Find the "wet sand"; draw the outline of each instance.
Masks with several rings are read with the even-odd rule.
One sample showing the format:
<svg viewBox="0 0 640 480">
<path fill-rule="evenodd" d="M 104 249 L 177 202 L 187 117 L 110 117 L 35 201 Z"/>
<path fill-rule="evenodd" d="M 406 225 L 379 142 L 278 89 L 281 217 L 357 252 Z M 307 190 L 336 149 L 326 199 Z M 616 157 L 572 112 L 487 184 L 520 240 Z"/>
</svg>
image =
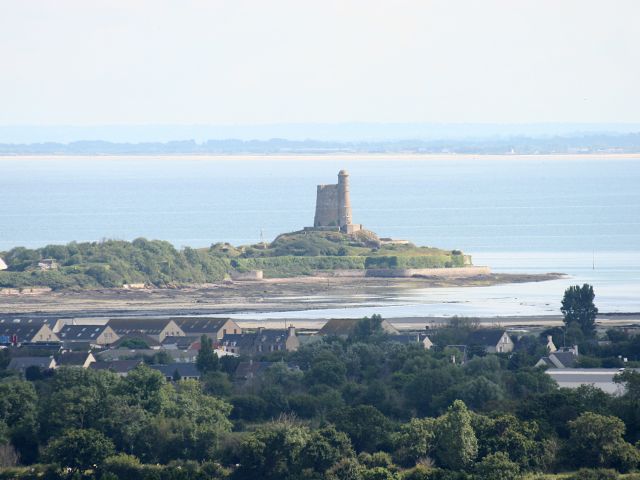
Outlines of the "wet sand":
<svg viewBox="0 0 640 480">
<path fill-rule="evenodd" d="M 128 315 L 182 315 L 227 314 L 245 312 L 265 312 L 336 308 L 388 301 L 407 291 L 423 288 L 488 286 L 502 284 L 546 281 L 561 278 L 561 274 L 494 274 L 471 278 L 448 279 L 438 278 L 371 278 L 303 277 L 280 279 L 268 279 L 256 282 L 227 282 L 186 288 L 130 290 L 118 289 L 83 290 L 67 290 L 38 295 L 12 295 L 0 296 L 0 317 L 27 315 L 36 316 L 81 316 L 86 317 Z"/>
</svg>

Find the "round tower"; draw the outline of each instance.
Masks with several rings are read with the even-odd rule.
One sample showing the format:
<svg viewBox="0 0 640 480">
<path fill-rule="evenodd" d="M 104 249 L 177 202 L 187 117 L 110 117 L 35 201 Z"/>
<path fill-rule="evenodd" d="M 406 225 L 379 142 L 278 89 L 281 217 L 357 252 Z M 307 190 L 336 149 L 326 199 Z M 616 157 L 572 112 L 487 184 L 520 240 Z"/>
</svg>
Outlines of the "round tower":
<svg viewBox="0 0 640 480">
<path fill-rule="evenodd" d="M 352 215 L 349 188 L 349 173 L 345 170 L 341 170 L 338 175 L 338 223 L 341 228 L 352 224 Z"/>
</svg>

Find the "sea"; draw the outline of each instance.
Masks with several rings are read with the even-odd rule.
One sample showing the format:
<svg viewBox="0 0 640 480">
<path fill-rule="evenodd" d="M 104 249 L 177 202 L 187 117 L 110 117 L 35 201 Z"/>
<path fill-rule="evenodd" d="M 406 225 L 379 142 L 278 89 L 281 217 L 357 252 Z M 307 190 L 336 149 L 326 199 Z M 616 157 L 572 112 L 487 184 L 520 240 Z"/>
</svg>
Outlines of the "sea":
<svg viewBox="0 0 640 480">
<path fill-rule="evenodd" d="M 571 284 L 593 283 L 600 312 L 640 312 L 640 156 L 417 156 L 389 155 L 366 156 L 342 155 L 313 157 L 291 156 L 225 157 L 0 157 L 0 253 L 20 245 L 31 248 L 76 241 L 147 238 L 168 240 L 177 247 L 204 247 L 216 242 L 248 244 L 271 240 L 280 233 L 298 230 L 313 223 L 316 184 L 336 183 L 339 169 L 349 170 L 354 221 L 382 236 L 409 240 L 415 244 L 462 250 L 472 256 L 475 265 L 488 265 L 496 272 L 529 273 L 560 272 L 568 277 L 548 282 L 475 287 L 414 290 L 373 304 L 352 303 L 346 311 L 275 313 L 312 316 L 359 315 L 380 312 L 389 316 L 436 315 L 557 315 L 563 290 Z"/>
</svg>

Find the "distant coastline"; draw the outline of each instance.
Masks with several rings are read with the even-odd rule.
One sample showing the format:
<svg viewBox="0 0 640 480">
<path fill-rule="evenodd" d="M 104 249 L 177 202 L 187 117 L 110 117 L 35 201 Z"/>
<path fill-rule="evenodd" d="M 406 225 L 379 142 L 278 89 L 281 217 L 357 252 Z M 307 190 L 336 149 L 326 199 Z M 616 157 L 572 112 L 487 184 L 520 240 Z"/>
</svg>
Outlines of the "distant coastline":
<svg viewBox="0 0 640 480">
<path fill-rule="evenodd" d="M 556 159 L 581 161 L 588 160 L 640 160 L 640 152 L 635 153 L 586 153 L 504 154 L 496 154 L 468 153 L 464 154 L 438 153 L 337 153 L 300 154 L 296 153 L 284 154 L 280 153 L 276 154 L 267 153 L 261 154 L 129 154 L 80 154 L 76 155 L 44 153 L 40 154 L 11 155 L 0 153 L 0 161 L 19 160 L 105 160 L 116 159 L 177 161 L 184 159 L 210 161 L 222 160 L 251 161 L 265 159 L 272 161 L 367 161 L 409 160 L 424 161 L 447 160 L 471 160 L 475 159 L 490 160 L 525 160 L 529 159 L 552 160 Z"/>
</svg>

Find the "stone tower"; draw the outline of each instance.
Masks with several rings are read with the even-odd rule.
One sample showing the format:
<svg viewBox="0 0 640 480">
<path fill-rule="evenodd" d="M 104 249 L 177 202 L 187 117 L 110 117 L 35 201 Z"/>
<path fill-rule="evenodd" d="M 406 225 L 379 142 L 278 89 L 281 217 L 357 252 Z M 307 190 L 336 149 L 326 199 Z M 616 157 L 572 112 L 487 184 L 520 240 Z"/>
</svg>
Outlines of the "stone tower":
<svg viewBox="0 0 640 480">
<path fill-rule="evenodd" d="M 341 229 L 346 226 L 352 224 L 352 217 L 349 187 L 349 175 L 346 170 L 341 170 L 338 175 L 338 224 Z"/>
<path fill-rule="evenodd" d="M 341 170 L 338 175 L 338 183 L 329 185 L 318 185 L 317 190 L 317 196 L 316 209 L 314 223 L 314 228 L 332 228 L 347 233 L 352 233 L 361 230 L 361 225 L 353 224 L 349 188 L 349 175 L 345 170 Z"/>
</svg>

